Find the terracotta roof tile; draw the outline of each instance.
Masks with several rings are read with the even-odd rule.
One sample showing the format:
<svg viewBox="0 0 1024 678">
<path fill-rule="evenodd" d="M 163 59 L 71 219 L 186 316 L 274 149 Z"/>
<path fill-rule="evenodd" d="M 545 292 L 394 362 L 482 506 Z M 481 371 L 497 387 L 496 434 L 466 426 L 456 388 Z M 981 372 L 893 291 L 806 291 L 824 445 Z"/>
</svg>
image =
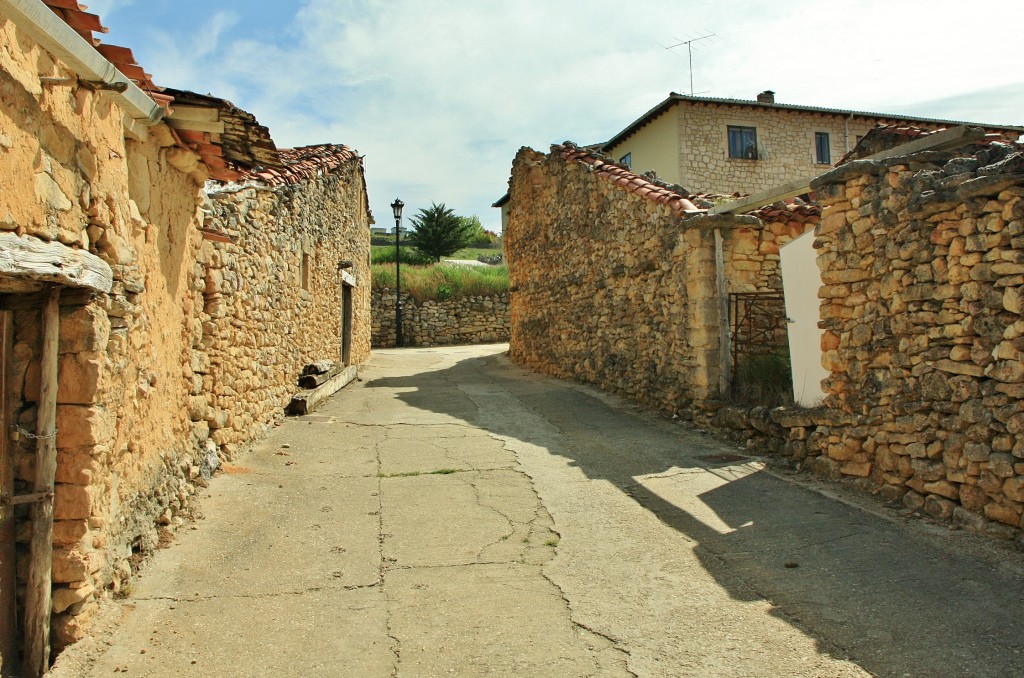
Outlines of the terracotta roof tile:
<svg viewBox="0 0 1024 678">
<path fill-rule="evenodd" d="M 588 166 L 598 176 L 638 196 L 659 204 L 668 205 L 677 216 L 703 214 L 714 204 L 722 200 L 743 197 L 740 193 L 727 196 L 719 194 L 692 193 L 679 186 L 664 184 L 651 175 L 638 175 L 609 159 L 598 151 L 581 149 L 570 141 L 551 146 L 551 152 L 569 162 L 574 162 Z M 749 213 L 767 222 L 815 222 L 820 218 L 821 210 L 819 204 L 803 202 L 799 198 L 764 206 Z"/>
<path fill-rule="evenodd" d="M 278 153 L 283 166 L 274 168 L 258 167 L 240 173 L 240 180 L 254 180 L 273 186 L 297 184 L 305 180 L 331 171 L 354 160 L 361 161 L 361 157 L 355 150 L 343 145 L 324 144 L 290 149 L 282 149 Z"/>
<path fill-rule="evenodd" d="M 576 162 L 590 167 L 595 174 L 639 196 L 657 203 L 668 205 L 678 215 L 698 213 L 702 211 L 688 199 L 689 193 L 680 187 L 672 187 L 637 174 L 611 161 L 596 151 L 582 149 L 571 142 L 551 146 L 551 151 L 570 162 Z"/>
</svg>

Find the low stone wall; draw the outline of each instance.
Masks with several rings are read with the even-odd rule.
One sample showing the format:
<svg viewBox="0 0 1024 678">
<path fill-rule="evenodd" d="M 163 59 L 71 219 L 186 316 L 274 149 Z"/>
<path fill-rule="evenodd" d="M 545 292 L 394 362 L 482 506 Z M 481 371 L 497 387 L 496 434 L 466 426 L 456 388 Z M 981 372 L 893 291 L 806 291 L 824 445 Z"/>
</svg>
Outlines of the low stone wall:
<svg viewBox="0 0 1024 678">
<path fill-rule="evenodd" d="M 432 346 L 505 342 L 509 340 L 510 326 L 510 308 L 509 295 L 478 296 L 440 301 L 418 302 L 409 295 L 402 293 L 403 323 L 403 338 L 406 346 Z M 373 290 L 371 303 L 373 323 L 372 331 L 373 348 L 393 348 L 396 344 L 395 311 L 396 291 L 389 289 Z"/>
</svg>

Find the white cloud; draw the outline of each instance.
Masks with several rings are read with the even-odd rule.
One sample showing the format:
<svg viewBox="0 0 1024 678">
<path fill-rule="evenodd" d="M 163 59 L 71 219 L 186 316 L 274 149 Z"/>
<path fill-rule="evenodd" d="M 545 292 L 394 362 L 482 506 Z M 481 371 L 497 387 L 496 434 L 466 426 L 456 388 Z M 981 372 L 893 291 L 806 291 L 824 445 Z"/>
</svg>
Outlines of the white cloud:
<svg viewBox="0 0 1024 678">
<path fill-rule="evenodd" d="M 693 0 L 650 0 L 641 4 L 609 0 L 487 2 L 475 0 L 305 0 L 281 40 L 272 43 L 239 33 L 230 14 L 219 13 L 201 35 L 160 39 L 144 64 L 164 83 L 227 97 L 256 115 L 282 146 L 327 142 L 347 143 L 366 154 L 371 203 L 376 215 L 389 215 L 387 205 L 398 193 L 414 209 L 438 200 L 493 227 L 499 216 L 488 205 L 503 193 L 513 155 L 524 144 L 546 151 L 547 144 L 568 138 L 587 143 L 606 139 L 664 98 L 670 90 L 687 91 L 689 78 L 685 49 L 668 52 L 658 45 L 714 32 L 721 39 L 699 43 L 694 55 L 694 89 L 707 95 L 750 99 L 762 89 L 775 89 L 779 102 L 912 114 L 929 102 L 926 115 L 978 120 L 1021 124 L 1024 120 L 1024 92 L 1017 86 L 1022 59 L 1012 39 L 964 40 L 974 34 L 949 19 L 962 13 L 962 4 L 954 0 L 854 0 L 840 4 L 807 0 L 740 0 L 716 10 Z M 1015 5 L 1008 0 L 977 0 L 970 14 L 988 17 L 1011 16 Z M 985 92 L 985 97 L 958 96 L 970 92 Z"/>
<path fill-rule="evenodd" d="M 108 17 L 116 11 L 122 8 L 133 4 L 135 0 L 93 0 L 84 4 L 88 7 L 88 12 L 95 14 L 103 18 Z"/>
</svg>

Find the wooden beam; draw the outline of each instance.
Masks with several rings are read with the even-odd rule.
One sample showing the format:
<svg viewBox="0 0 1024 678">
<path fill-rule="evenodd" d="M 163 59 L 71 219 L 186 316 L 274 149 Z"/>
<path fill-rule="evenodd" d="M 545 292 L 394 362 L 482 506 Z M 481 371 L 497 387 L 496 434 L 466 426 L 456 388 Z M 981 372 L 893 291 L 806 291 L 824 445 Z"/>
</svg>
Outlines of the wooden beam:
<svg viewBox="0 0 1024 678">
<path fill-rule="evenodd" d="M 709 215 L 732 213 L 743 213 L 752 211 L 760 207 L 803 194 L 810 191 L 810 182 L 817 176 L 788 182 L 779 186 L 736 201 L 724 203 L 714 206 L 708 211 Z"/>
<path fill-rule="evenodd" d="M 286 415 L 304 415 L 312 412 L 326 399 L 355 379 L 357 375 L 357 367 L 353 365 L 344 368 L 327 382 L 312 390 L 302 390 L 294 396 L 286 409 Z"/>
<path fill-rule="evenodd" d="M 32 678 L 43 676 L 49 668 L 52 595 L 52 565 L 53 499 L 31 505 L 31 538 L 28 585 L 26 590 L 24 667 L 26 674 Z M 57 462 L 56 433 L 56 408 L 58 380 L 58 354 L 61 286 L 53 285 L 49 290 L 42 314 L 42 345 L 39 400 L 37 414 L 35 478 L 33 488 L 35 493 L 53 493 Z"/>
<path fill-rule="evenodd" d="M 715 263 L 716 275 L 716 291 L 718 299 L 719 315 L 719 398 L 724 397 L 730 387 L 732 379 L 731 368 L 731 344 L 728 297 L 725 273 L 723 237 L 720 228 L 715 228 L 714 233 Z"/>
<path fill-rule="evenodd" d="M 949 150 L 981 140 L 985 137 L 985 131 L 981 128 L 975 127 L 959 126 L 919 138 L 913 141 L 868 156 L 862 160 L 879 160 L 908 155 L 924 151 L 936 151 Z M 760 207 L 810 192 L 810 184 L 817 176 L 805 179 L 795 180 L 742 199 L 717 205 L 708 211 L 710 215 L 731 213 L 740 214 L 752 211 Z"/>
<path fill-rule="evenodd" d="M 219 122 L 220 108 L 214 108 L 172 104 L 172 111 L 169 119 L 173 120 L 182 121 Z"/>
<path fill-rule="evenodd" d="M 163 120 L 174 129 L 195 131 L 196 132 L 215 133 L 222 134 L 224 131 L 224 123 L 220 122 L 212 122 L 208 121 L 192 120 L 170 117 Z"/>
<path fill-rule="evenodd" d="M 15 513 L 13 505 L 0 505 L 0 675 L 14 675 L 18 649 L 16 615 L 16 534 Z M 0 496 L 9 497 L 13 496 L 14 451 L 8 432 L 11 417 L 13 389 L 12 384 L 13 314 L 7 311 L 0 312 Z"/>
<path fill-rule="evenodd" d="M 32 282 L 46 282 L 75 287 L 83 287 L 106 293 L 112 288 L 113 276 L 110 266 L 97 256 L 84 250 L 71 248 L 57 242 L 47 242 L 31 236 L 19 236 L 11 232 L 2 232 L 0 236 L 0 277 L 20 279 Z"/>
</svg>

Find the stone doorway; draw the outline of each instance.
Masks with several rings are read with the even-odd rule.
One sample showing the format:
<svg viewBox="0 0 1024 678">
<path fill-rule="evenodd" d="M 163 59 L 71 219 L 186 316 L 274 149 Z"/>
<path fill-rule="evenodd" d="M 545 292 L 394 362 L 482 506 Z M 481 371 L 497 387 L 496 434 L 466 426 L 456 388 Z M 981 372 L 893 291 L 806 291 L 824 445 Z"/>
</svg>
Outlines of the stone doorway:
<svg viewBox="0 0 1024 678">
<path fill-rule="evenodd" d="M 342 289 L 342 317 L 341 340 L 341 350 L 342 364 L 348 367 L 351 363 L 351 353 L 353 330 L 353 288 L 347 284 L 343 284 Z"/>
</svg>

